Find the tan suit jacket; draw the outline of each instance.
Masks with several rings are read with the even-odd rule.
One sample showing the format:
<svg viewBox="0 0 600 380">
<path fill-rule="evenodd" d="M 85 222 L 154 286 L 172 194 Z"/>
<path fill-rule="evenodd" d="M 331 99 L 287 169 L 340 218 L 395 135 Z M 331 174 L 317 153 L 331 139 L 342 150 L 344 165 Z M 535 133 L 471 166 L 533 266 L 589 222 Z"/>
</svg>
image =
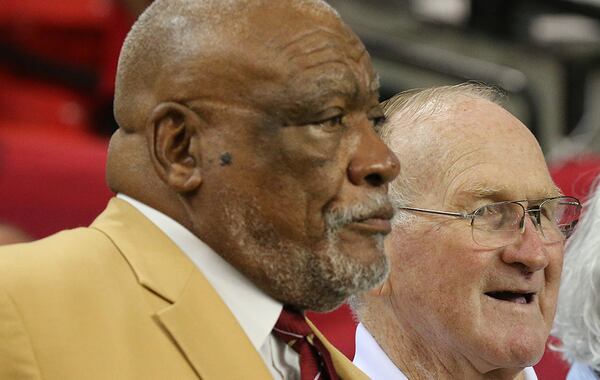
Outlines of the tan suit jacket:
<svg viewBox="0 0 600 380">
<path fill-rule="evenodd" d="M 185 255 L 154 225 L 130 205 L 120 199 L 112 199 L 107 208 L 90 227 L 66 231 L 36 242 L 0 248 L 0 379 L 82 380 L 87 379 L 270 379 L 270 374 L 258 352 L 254 348 L 234 317 L 202 274 Z M 343 379 L 368 379 L 347 359 L 324 339 L 337 368 Z"/>
</svg>

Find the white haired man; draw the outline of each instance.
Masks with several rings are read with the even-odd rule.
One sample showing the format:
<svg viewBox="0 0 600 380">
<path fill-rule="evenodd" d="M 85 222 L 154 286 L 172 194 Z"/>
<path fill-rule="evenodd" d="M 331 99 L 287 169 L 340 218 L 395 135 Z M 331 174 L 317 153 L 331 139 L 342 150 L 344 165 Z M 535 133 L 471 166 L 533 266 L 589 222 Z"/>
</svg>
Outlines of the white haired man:
<svg viewBox="0 0 600 380">
<path fill-rule="evenodd" d="M 560 339 L 561 343 L 558 348 L 572 365 L 566 380 L 595 380 L 600 379 L 600 296 L 598 290 L 598 281 L 600 277 L 600 187 L 597 187 L 590 198 L 586 201 L 583 216 L 577 230 L 569 241 L 566 248 L 563 275 L 559 294 L 558 309 L 553 334 Z"/>
<path fill-rule="evenodd" d="M 552 181 L 539 145 L 529 130 L 513 116 L 494 101 L 494 92 L 479 85 L 460 85 L 413 91 L 398 95 L 384 104 L 387 120 L 381 132 L 384 140 L 403 162 L 402 174 L 390 185 L 391 200 L 397 212 L 392 231 L 385 240 L 385 252 L 390 261 L 391 271 L 388 280 L 379 288 L 356 297 L 351 304 L 361 323 L 357 330 L 355 364 L 375 380 L 408 379 L 536 379 L 532 366 L 541 358 L 554 316 L 563 256 L 563 241 L 577 222 L 580 206 L 576 199 L 562 196 Z"/>
</svg>

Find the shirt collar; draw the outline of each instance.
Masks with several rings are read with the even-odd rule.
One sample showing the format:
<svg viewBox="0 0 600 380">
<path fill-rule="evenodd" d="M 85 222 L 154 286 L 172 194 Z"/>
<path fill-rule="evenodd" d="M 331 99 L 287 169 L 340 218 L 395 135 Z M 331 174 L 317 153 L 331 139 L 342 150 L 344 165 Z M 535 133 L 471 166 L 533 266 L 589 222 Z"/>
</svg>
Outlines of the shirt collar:
<svg viewBox="0 0 600 380">
<path fill-rule="evenodd" d="M 360 322 L 357 327 L 355 336 L 356 350 L 353 363 L 373 380 L 407 380 L 407 378 L 396 366 L 378 344 L 372 336 Z M 536 373 L 532 367 L 528 367 L 523 370 L 524 380 L 537 380 Z"/>
<path fill-rule="evenodd" d="M 355 338 L 356 346 L 355 356 L 353 362 L 354 364 L 373 380 L 382 380 L 386 379 L 393 380 L 407 380 L 407 378 L 395 365 L 363 325 L 359 323 L 356 330 L 356 334 Z"/>
<path fill-rule="evenodd" d="M 255 348 L 259 350 L 269 336 L 282 310 L 282 304 L 269 296 L 261 290 L 207 245 L 187 229 L 170 217 L 124 194 L 117 194 L 117 197 L 127 202 L 135 208 L 154 224 L 177 245 L 204 275 L 236 318 Z"/>
</svg>

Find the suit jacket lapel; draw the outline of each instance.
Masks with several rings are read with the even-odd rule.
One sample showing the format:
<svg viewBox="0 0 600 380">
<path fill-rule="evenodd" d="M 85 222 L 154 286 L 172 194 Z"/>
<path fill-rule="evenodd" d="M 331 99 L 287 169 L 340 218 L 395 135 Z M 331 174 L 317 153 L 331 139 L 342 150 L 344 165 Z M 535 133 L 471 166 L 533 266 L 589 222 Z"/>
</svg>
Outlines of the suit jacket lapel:
<svg viewBox="0 0 600 380">
<path fill-rule="evenodd" d="M 364 380 L 369 380 L 369 377 L 361 371 L 344 355 L 331 344 L 325 337 L 314 325 L 311 321 L 306 318 L 306 320 L 312 330 L 330 353 L 336 371 L 341 379 Z"/>
<path fill-rule="evenodd" d="M 182 294 L 176 303 L 158 312 L 157 317 L 180 347 L 197 372 L 205 379 L 267 379 L 271 377 L 261 358 L 235 319 L 204 277 L 198 272 L 194 272 Z M 204 302 L 198 302 L 199 294 Z"/>
<path fill-rule="evenodd" d="M 105 211 L 97 219 L 91 226 L 102 231 L 111 238 L 130 265 L 140 284 L 167 301 L 168 305 L 155 313 L 155 318 L 170 335 L 187 360 L 201 378 L 206 379 L 266 379 L 272 377 L 264 363 L 235 318 L 202 274 L 176 245 L 151 222 L 126 202 L 113 197 Z"/>
</svg>

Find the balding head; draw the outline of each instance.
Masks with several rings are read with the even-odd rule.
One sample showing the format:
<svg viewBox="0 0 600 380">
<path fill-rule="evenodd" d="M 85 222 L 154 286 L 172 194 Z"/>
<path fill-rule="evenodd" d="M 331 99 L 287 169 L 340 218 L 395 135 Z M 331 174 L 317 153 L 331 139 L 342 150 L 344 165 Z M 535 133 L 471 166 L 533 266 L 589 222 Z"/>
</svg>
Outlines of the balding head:
<svg viewBox="0 0 600 380">
<path fill-rule="evenodd" d="M 316 0 L 228 0 L 210 1 L 158 0 L 141 15 L 126 40 L 119 64 L 114 111 L 120 127 L 111 140 L 107 173 L 111 189 L 132 196 L 176 219 L 274 298 L 298 308 L 327 310 L 338 305 L 349 295 L 371 287 L 385 277 L 387 266 L 381 248 L 382 236 L 388 232 L 391 209 L 386 197 L 386 184 L 398 173 L 399 163 L 377 136 L 373 127 L 383 116 L 378 100 L 378 82 L 365 47 L 325 2 Z"/>
<path fill-rule="evenodd" d="M 236 74 L 232 65 L 251 65 L 256 67 L 257 75 L 263 70 L 259 62 L 260 52 L 268 50 L 278 43 L 277 32 L 284 29 L 298 27 L 299 17 L 337 19 L 337 13 L 322 0 L 287 0 L 283 1 L 253 0 L 158 0 L 146 9 L 133 26 L 124 43 L 118 66 L 115 99 L 115 117 L 120 127 L 128 131 L 143 127 L 146 119 L 155 105 L 165 101 L 187 101 L 211 94 L 215 89 L 215 75 L 229 81 L 235 80 Z M 262 73 L 268 77 L 273 73 Z M 265 59 L 269 58 L 265 52 Z"/>
<path fill-rule="evenodd" d="M 398 155 L 402 155 L 410 159 L 405 161 L 402 172 L 390 186 L 389 191 L 391 200 L 398 207 L 412 202 L 417 194 L 422 194 L 423 190 L 431 186 L 432 179 L 442 172 L 442 162 L 440 158 L 446 156 L 448 151 L 447 146 L 450 142 L 446 133 L 442 133 L 441 129 L 452 130 L 461 128 L 461 124 L 456 122 L 455 114 L 460 112 L 460 106 L 470 101 L 476 101 L 498 103 L 502 96 L 496 89 L 478 84 L 471 83 L 451 86 L 444 86 L 411 90 L 398 94 L 383 102 L 382 106 L 388 121 L 381 127 L 380 134 L 385 143 Z M 396 222 L 411 216 L 401 212 L 396 214 Z M 439 159 L 432 160 L 432 155 Z"/>
</svg>

